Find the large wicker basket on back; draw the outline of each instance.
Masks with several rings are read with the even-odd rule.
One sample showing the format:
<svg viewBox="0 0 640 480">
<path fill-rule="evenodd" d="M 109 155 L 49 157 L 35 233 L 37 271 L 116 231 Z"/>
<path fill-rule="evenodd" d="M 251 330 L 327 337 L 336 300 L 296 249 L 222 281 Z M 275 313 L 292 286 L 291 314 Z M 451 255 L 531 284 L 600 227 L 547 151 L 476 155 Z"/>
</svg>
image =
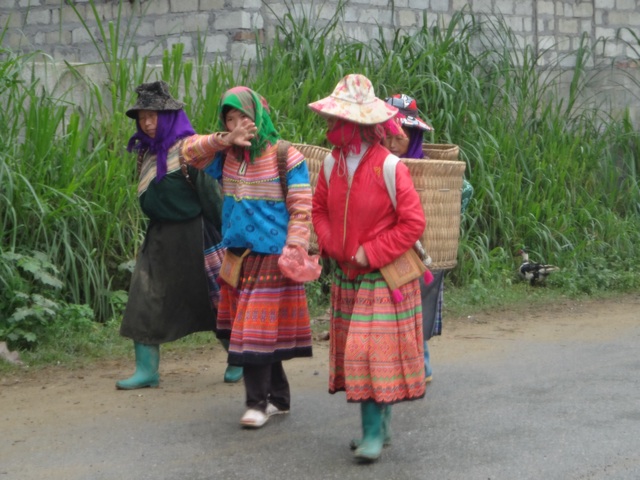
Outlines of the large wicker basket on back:
<svg viewBox="0 0 640 480">
<path fill-rule="evenodd" d="M 306 160 L 309 172 L 310 182 L 313 193 L 317 184 L 319 173 L 322 167 L 323 162 L 326 156 L 330 153 L 329 149 L 317 146 L 305 144 L 293 144 L 294 147 L 303 154 Z M 317 237 L 312 227 L 311 232 L 309 253 L 318 253 L 318 248 Z"/>
<path fill-rule="evenodd" d="M 422 147 L 429 159 L 401 159 L 408 167 L 422 203 L 427 220 L 427 226 L 421 240 L 432 260 L 431 270 L 450 269 L 456 266 L 460 223 L 461 195 L 465 163 L 457 160 L 459 148 L 455 145 L 426 144 Z M 330 150 L 318 146 L 302 144 L 292 145 L 306 157 L 312 189 L 314 191 L 323 161 Z M 310 251 L 317 251 L 317 238 L 312 230 L 310 245 Z"/>
</svg>

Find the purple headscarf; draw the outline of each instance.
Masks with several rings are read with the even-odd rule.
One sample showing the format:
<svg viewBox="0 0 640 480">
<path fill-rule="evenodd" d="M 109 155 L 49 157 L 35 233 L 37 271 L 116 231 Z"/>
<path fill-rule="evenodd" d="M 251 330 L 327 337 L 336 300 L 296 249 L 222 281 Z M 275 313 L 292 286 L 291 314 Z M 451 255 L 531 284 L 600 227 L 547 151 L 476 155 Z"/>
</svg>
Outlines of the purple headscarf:
<svg viewBox="0 0 640 480">
<path fill-rule="evenodd" d="M 134 151 L 147 150 L 151 153 L 157 155 L 156 164 L 156 183 L 161 181 L 167 172 L 167 155 L 169 150 L 178 140 L 196 134 L 185 112 L 181 109 L 179 110 L 167 110 L 157 111 L 158 118 L 155 138 L 151 138 L 142 131 L 138 119 L 136 119 L 137 132 L 130 138 L 127 147 L 128 152 Z"/>
<path fill-rule="evenodd" d="M 423 130 L 416 128 L 404 128 L 409 134 L 409 144 L 408 149 L 404 157 L 407 158 L 420 159 L 424 158 L 424 154 L 422 146 L 423 142 Z"/>
</svg>

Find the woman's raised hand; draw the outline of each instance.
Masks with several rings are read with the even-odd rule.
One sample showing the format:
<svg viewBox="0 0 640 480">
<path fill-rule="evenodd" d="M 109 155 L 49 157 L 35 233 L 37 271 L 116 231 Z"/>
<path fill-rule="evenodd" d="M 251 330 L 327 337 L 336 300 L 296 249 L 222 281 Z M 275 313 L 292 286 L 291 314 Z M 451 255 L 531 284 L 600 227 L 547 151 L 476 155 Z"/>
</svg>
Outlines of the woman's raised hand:
<svg viewBox="0 0 640 480">
<path fill-rule="evenodd" d="M 248 118 L 244 118 L 226 135 L 225 139 L 228 143 L 242 147 L 248 147 L 251 145 L 251 141 L 255 136 L 257 132 L 257 128 L 253 121 Z"/>
</svg>

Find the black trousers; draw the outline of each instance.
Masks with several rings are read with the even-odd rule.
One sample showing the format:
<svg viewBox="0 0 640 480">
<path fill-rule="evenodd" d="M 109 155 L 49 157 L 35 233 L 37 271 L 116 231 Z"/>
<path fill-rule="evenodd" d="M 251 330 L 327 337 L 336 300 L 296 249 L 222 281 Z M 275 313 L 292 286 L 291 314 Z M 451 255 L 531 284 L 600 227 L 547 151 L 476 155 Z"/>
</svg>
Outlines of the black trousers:
<svg viewBox="0 0 640 480">
<path fill-rule="evenodd" d="M 267 403 L 270 402 L 280 410 L 290 410 L 290 389 L 288 381 L 281 361 L 266 365 L 244 365 L 244 380 L 246 395 L 246 407 L 266 412 Z"/>
</svg>

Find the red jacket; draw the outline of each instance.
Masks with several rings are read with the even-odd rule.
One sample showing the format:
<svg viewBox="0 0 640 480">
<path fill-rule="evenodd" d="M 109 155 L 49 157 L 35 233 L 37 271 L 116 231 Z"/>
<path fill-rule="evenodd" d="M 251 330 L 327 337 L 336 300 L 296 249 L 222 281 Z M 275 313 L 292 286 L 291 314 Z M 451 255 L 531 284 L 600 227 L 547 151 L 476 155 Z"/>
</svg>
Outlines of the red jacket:
<svg viewBox="0 0 640 480">
<path fill-rule="evenodd" d="M 385 185 L 383 174 L 383 163 L 390 152 L 380 144 L 374 144 L 366 152 L 356 170 L 350 188 L 346 177 L 338 174 L 337 161 L 331 173 L 329 187 L 321 167 L 313 199 L 312 219 L 321 253 L 335 259 L 350 279 L 362 274 L 377 270 L 409 250 L 422 234 L 426 225 L 424 211 L 407 167 L 400 161 L 396 168 L 396 191 L 397 209 L 394 208 Z M 363 268 L 351 261 L 361 244 L 364 248 L 370 267 Z"/>
</svg>

